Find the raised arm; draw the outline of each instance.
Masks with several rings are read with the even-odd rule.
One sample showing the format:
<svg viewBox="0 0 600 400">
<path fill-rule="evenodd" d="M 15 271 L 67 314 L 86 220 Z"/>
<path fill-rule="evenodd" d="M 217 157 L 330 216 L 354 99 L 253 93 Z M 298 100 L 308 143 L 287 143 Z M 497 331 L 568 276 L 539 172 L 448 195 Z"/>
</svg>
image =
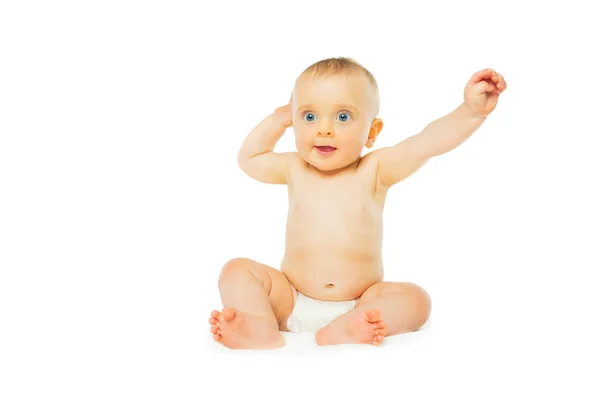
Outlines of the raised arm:
<svg viewBox="0 0 600 400">
<path fill-rule="evenodd" d="M 484 122 L 485 118 L 476 117 L 462 105 L 453 112 L 431 123 L 420 133 L 407 138 L 396 145 L 379 149 L 373 152 L 373 156 L 377 159 L 379 176 L 383 186 L 391 186 L 405 179 L 419 169 L 429 160 L 434 157 L 445 153 L 455 148 L 463 142 Z"/>
<path fill-rule="evenodd" d="M 291 107 L 289 104 L 278 108 L 274 113 L 269 115 L 254 128 L 245 139 L 239 151 L 237 159 L 239 167 L 249 176 L 258 181 L 271 184 L 287 184 L 288 168 L 288 163 L 290 158 L 291 152 L 281 153 L 274 153 L 273 149 L 288 127 L 292 125 Z"/>
<path fill-rule="evenodd" d="M 419 169 L 430 159 L 448 152 L 457 147 L 470 137 L 483 123 L 496 106 L 498 96 L 506 89 L 506 83 L 501 75 L 490 69 L 486 69 L 478 72 L 473 75 L 465 87 L 465 101 L 451 113 L 434 121 L 425 127 L 421 133 L 409 137 L 393 146 L 380 149 L 371 153 L 377 160 L 379 176 L 382 184 L 388 187 L 405 179 Z"/>
</svg>

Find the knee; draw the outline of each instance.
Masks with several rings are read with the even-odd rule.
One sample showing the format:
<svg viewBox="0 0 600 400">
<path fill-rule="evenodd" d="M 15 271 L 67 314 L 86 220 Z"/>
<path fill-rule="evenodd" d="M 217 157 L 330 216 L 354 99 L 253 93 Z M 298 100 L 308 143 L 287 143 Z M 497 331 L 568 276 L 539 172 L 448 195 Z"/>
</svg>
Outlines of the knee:
<svg viewBox="0 0 600 400">
<path fill-rule="evenodd" d="M 252 279 L 253 278 L 260 282 L 264 287 L 265 283 L 269 276 L 262 271 L 261 271 L 256 262 L 247 258 L 234 258 L 225 263 L 221 270 L 219 278 L 219 283 L 232 279 L 236 280 L 242 276 Z"/>
<path fill-rule="evenodd" d="M 411 331 L 415 331 L 421 328 L 429 319 L 431 312 L 431 299 L 428 293 L 421 287 L 413 283 L 406 282 L 399 285 L 398 292 L 410 296 L 413 305 L 414 315 L 412 327 Z"/>
<path fill-rule="evenodd" d="M 428 293 L 421 287 L 415 284 L 412 284 L 411 291 L 415 304 L 417 317 L 415 323 L 415 330 L 420 329 L 428 320 L 430 316 L 431 312 L 431 299 Z"/>
<path fill-rule="evenodd" d="M 246 258 L 235 258 L 226 262 L 223 266 L 220 273 L 219 280 L 221 280 L 233 274 L 236 274 L 242 271 L 248 270 L 251 260 Z"/>
</svg>

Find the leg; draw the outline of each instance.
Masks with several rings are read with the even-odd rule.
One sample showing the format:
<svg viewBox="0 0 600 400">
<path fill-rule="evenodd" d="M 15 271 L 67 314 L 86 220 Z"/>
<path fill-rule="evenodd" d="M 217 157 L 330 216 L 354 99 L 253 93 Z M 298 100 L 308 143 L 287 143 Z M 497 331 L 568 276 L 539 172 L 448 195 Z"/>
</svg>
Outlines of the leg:
<svg viewBox="0 0 600 400">
<path fill-rule="evenodd" d="M 341 316 L 317 332 L 316 339 L 318 344 L 361 343 L 369 343 L 377 345 L 383 342 L 383 337 L 398 334 L 416 331 L 428 320 L 431 310 L 431 300 L 427 292 L 413 283 L 380 282 L 369 287 L 359 299 L 355 309 Z"/>
<path fill-rule="evenodd" d="M 367 310 L 370 309 L 378 309 L 381 314 L 381 318 L 385 321 L 387 330 L 387 336 L 411 332 L 415 331 L 422 327 L 429 318 L 431 311 L 431 300 L 427 292 L 416 284 L 405 282 L 379 282 L 368 288 L 362 295 L 357 304 L 357 309 Z"/>
<path fill-rule="evenodd" d="M 285 323 L 292 311 L 293 305 L 292 287 L 284 274 L 277 270 L 249 259 L 239 258 L 232 260 L 225 264 L 219 278 L 219 288 L 222 302 L 224 307 L 221 313 L 214 309 L 209 320 L 214 339 L 222 343 L 229 348 L 243 348 L 266 349 L 278 348 L 284 345 L 284 339 L 279 331 L 281 327 L 285 327 Z"/>
</svg>

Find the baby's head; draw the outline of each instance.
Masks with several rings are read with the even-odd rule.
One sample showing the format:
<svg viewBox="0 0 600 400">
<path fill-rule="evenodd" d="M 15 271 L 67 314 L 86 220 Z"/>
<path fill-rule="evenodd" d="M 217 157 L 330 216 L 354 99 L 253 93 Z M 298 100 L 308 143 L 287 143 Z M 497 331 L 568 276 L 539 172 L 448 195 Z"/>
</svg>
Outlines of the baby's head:
<svg viewBox="0 0 600 400">
<path fill-rule="evenodd" d="M 293 126 L 296 144 L 300 156 L 307 162 L 319 169 L 325 171 L 338 170 L 354 163 L 360 158 L 364 147 L 371 148 L 384 123 L 377 116 L 379 112 L 379 94 L 376 80 L 368 70 L 351 58 L 340 57 L 321 60 L 308 67 L 296 81 L 292 98 Z M 318 146 L 330 146 L 336 149 L 326 154 L 319 150 Z"/>
</svg>

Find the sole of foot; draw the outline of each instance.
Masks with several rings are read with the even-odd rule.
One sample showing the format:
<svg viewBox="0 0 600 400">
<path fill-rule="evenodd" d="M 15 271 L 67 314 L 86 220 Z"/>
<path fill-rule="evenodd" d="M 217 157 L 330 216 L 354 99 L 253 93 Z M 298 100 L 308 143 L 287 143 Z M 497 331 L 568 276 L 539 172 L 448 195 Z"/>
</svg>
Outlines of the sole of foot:
<svg viewBox="0 0 600 400">
<path fill-rule="evenodd" d="M 210 331 L 213 335 L 214 340 L 221 343 L 225 346 L 232 349 L 275 349 L 285 346 L 283 335 L 279 332 L 278 328 L 273 326 L 272 322 L 269 318 L 251 315 L 229 307 L 225 307 L 221 312 L 213 310 L 209 319 Z"/>
<path fill-rule="evenodd" d="M 385 323 L 381 318 L 380 310 L 373 309 L 358 313 L 350 313 L 335 320 L 315 333 L 315 341 L 320 345 L 351 344 L 351 343 L 370 344 L 377 346 L 381 345 L 387 332 Z"/>
</svg>

